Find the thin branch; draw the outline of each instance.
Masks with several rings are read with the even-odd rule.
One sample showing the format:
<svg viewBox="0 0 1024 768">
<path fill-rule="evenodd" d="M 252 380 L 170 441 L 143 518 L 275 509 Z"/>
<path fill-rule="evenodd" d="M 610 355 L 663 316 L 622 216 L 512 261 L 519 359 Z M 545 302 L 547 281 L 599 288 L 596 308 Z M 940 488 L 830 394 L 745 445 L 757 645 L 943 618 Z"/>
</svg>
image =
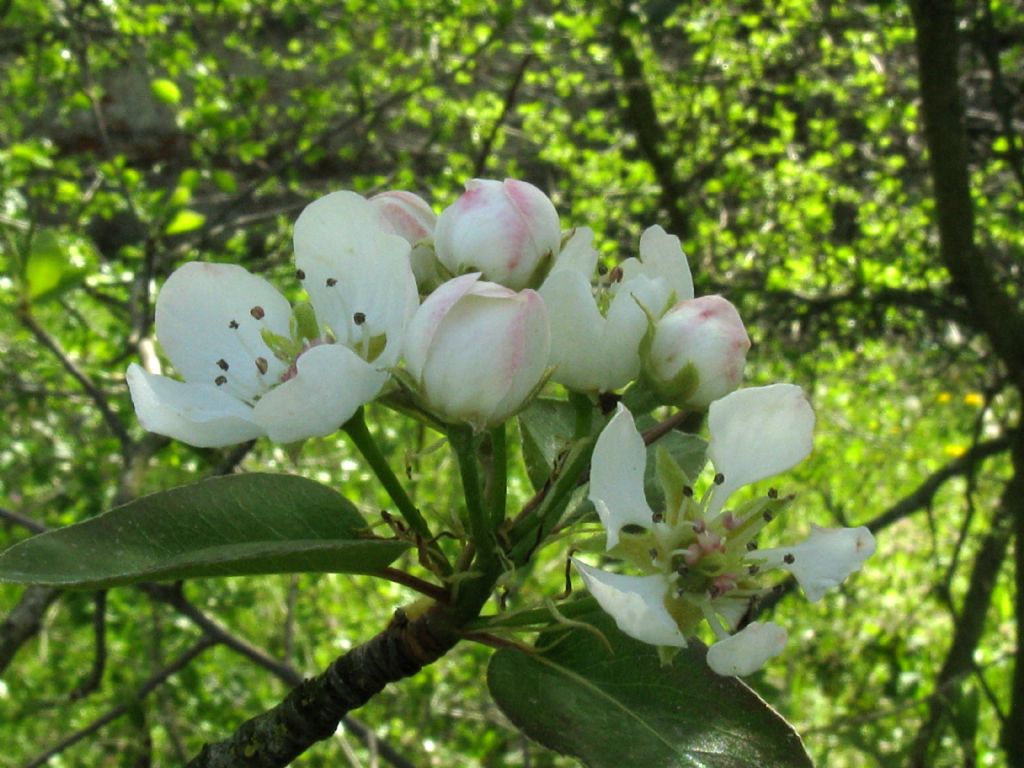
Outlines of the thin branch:
<svg viewBox="0 0 1024 768">
<path fill-rule="evenodd" d="M 105 423 L 121 444 L 123 453 L 127 456 L 130 452 L 134 443 L 121 420 L 113 411 L 106 395 L 76 363 L 70 358 L 57 341 L 46 332 L 35 320 L 27 308 L 22 308 L 18 313 L 18 317 L 21 322 L 41 344 L 53 353 L 67 372 L 75 379 L 90 397 L 98 408 Z"/>
<path fill-rule="evenodd" d="M 474 166 L 473 177 L 478 178 L 483 176 L 489 158 L 491 154 L 494 142 L 509 113 L 514 106 L 518 91 L 523 81 L 526 70 L 535 57 L 532 52 L 524 56 L 516 70 L 513 79 L 506 92 L 501 111 L 498 117 L 488 133 L 478 155 Z"/>
<path fill-rule="evenodd" d="M 50 759 L 82 740 L 94 734 L 107 725 L 132 711 L 136 704 L 142 700 L 171 677 L 183 669 L 206 650 L 218 643 L 211 636 L 204 636 L 173 662 L 152 675 L 124 702 L 112 708 L 88 725 L 74 732 L 26 764 L 23 768 L 38 768 L 45 765 Z"/>
<path fill-rule="evenodd" d="M 74 701 L 86 697 L 99 688 L 104 674 L 107 659 L 106 624 L 107 590 L 101 590 L 95 593 L 93 626 L 94 630 L 95 647 L 93 663 L 88 676 L 69 694 L 69 700 Z"/>
</svg>

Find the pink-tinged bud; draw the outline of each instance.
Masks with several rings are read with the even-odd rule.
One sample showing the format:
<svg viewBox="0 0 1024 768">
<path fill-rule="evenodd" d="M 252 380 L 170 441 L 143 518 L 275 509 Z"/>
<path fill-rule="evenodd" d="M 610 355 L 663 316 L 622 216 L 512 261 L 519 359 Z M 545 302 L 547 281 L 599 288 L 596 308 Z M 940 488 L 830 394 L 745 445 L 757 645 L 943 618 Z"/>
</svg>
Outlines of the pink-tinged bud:
<svg viewBox="0 0 1024 768">
<path fill-rule="evenodd" d="M 430 242 L 438 219 L 428 203 L 414 193 L 400 190 L 389 190 L 370 197 L 369 202 L 376 216 L 378 224 L 385 232 L 403 237 L 412 246 L 410 261 L 418 285 L 423 293 L 441 282 L 437 267 L 437 260 Z"/>
<path fill-rule="evenodd" d="M 558 214 L 549 198 L 540 190 L 529 183 L 510 179 L 503 181 L 474 179 L 466 183 L 466 191 L 456 202 L 441 213 L 435 231 L 435 246 L 438 259 L 453 275 L 476 269 L 487 279 L 517 290 L 539 284 L 559 250 L 561 235 Z"/>
<path fill-rule="evenodd" d="M 716 294 L 679 302 L 655 323 L 653 337 L 644 357 L 644 374 L 661 399 L 672 404 L 694 408 L 702 408 L 736 389 L 742 378 L 746 353 L 750 346 L 750 341 L 738 312 L 730 302 Z"/>
<path fill-rule="evenodd" d="M 413 317 L 406 336 L 405 356 L 408 369 L 416 381 L 426 403 L 444 419 L 469 423 L 477 430 L 501 423 L 517 411 L 533 396 L 544 376 L 550 349 L 550 335 L 545 305 L 537 292 L 530 290 L 516 292 L 503 286 L 479 280 L 479 273 L 457 277 L 445 283 L 427 298 Z"/>
</svg>

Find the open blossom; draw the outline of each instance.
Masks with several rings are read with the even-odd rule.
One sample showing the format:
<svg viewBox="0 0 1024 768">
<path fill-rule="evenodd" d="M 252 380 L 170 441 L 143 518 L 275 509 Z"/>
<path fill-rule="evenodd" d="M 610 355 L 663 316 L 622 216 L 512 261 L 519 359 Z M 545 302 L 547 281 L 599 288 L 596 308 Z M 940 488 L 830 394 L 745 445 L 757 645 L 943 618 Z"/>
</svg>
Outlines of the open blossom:
<svg viewBox="0 0 1024 768">
<path fill-rule="evenodd" d="M 474 179 L 466 183 L 466 190 L 457 201 L 442 212 L 435 227 L 435 245 L 437 257 L 450 273 L 456 275 L 470 271 L 480 271 L 486 280 L 496 282 L 516 290 L 536 285 L 558 252 L 562 240 L 558 214 L 551 201 L 540 189 L 526 182 L 510 179 L 502 181 Z"/>
<path fill-rule="evenodd" d="M 799 387 L 781 384 L 737 391 L 711 404 L 709 418 L 710 439 L 708 453 L 716 469 L 715 483 L 703 499 L 697 499 L 681 472 L 660 478 L 666 487 L 667 509 L 653 513 L 644 495 L 645 446 L 628 410 L 621 406 L 599 437 L 592 460 L 590 497 L 607 532 L 607 549 L 646 575 L 638 576 L 609 573 L 573 559 L 591 593 L 624 633 L 645 642 L 668 647 L 684 647 L 701 622 L 706 620 L 718 638 L 706 657 L 712 669 L 722 675 L 749 675 L 784 649 L 786 631 L 772 622 L 754 622 L 736 631 L 753 598 L 762 592 L 758 582 L 764 574 L 777 569 L 790 570 L 812 602 L 859 568 L 876 546 L 868 529 L 817 529 L 801 544 L 762 551 L 757 549 L 757 536 L 790 502 L 773 492 L 726 512 L 725 505 L 736 489 L 790 468 L 809 454 L 815 415 Z"/>
<path fill-rule="evenodd" d="M 468 423 L 478 430 L 499 424 L 519 410 L 538 388 L 546 370 L 550 346 L 547 312 L 542 298 L 533 290 L 514 291 L 504 286 L 480 280 L 480 273 L 471 273 L 448 281 L 431 294 L 417 311 L 408 329 L 405 350 L 406 365 L 427 405 L 444 418 Z"/>
<path fill-rule="evenodd" d="M 237 265 L 191 262 L 169 276 L 156 302 L 156 333 L 165 353 L 184 381 L 153 374 L 133 363 L 126 377 L 137 413 L 144 428 L 201 447 L 224 446 L 266 435 L 281 443 L 332 433 L 381 390 L 399 357 L 405 328 L 419 300 L 408 259 L 409 245 L 403 238 L 381 231 L 366 200 L 351 192 L 335 192 L 308 205 L 294 226 L 297 274 L 309 293 L 312 305 L 292 306 L 270 283 Z"/>
<path fill-rule="evenodd" d="M 627 259 L 616 272 L 618 280 L 594 288 L 591 283 L 599 256 L 592 246 L 593 232 L 588 228 L 577 229 L 560 254 L 540 291 L 548 307 L 551 322 L 553 379 L 572 390 L 591 393 L 614 391 L 623 387 L 639 375 L 641 342 L 648 328 L 648 316 L 659 318 L 671 302 L 693 298 L 693 284 L 686 258 L 677 238 L 666 234 L 661 227 L 652 227 L 645 231 L 640 242 L 640 257 Z"/>
</svg>

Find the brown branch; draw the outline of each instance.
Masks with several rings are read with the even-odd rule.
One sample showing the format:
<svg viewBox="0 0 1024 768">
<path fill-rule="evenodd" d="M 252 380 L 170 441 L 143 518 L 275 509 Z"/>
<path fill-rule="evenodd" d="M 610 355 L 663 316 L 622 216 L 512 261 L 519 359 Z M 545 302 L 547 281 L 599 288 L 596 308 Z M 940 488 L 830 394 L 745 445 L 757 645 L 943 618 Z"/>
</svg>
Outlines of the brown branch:
<svg viewBox="0 0 1024 768">
<path fill-rule="evenodd" d="M 30 586 L 24 591 L 20 600 L 0 624 L 0 674 L 6 669 L 21 646 L 41 630 L 43 616 L 48 608 L 61 594 L 60 590 L 38 586 Z"/>
<path fill-rule="evenodd" d="M 514 74 L 513 79 L 506 92 L 501 112 L 486 137 L 474 165 L 473 177 L 479 178 L 483 175 L 495 141 L 499 132 L 515 103 L 518 91 L 521 85 L 528 67 L 535 57 L 533 53 L 528 53 L 521 61 Z"/>
<path fill-rule="evenodd" d="M 390 683 L 412 675 L 441 657 L 457 643 L 458 635 L 452 616 L 445 607 L 435 605 L 411 622 L 400 610 L 386 629 L 367 642 L 353 649 L 339 658 L 321 675 L 302 682 L 277 706 L 241 725 L 231 737 L 219 743 L 205 746 L 200 754 L 189 763 L 189 768 L 276 768 L 287 765 L 313 744 L 334 734 L 341 719 L 352 710 L 363 705 Z"/>
</svg>

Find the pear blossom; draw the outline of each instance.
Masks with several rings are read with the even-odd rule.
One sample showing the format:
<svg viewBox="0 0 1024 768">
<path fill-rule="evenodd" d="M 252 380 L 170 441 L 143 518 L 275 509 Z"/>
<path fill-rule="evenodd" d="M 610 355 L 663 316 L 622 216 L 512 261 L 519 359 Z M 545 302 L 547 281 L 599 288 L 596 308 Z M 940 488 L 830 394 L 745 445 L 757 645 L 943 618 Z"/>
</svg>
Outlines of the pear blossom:
<svg viewBox="0 0 1024 768">
<path fill-rule="evenodd" d="M 541 385 L 546 370 L 550 346 L 550 336 L 545 305 L 538 293 L 532 290 L 515 291 L 502 285 L 480 280 L 480 273 L 471 273 L 450 280 L 439 287 L 421 305 L 409 325 L 405 348 L 406 365 L 426 405 L 444 418 L 468 423 L 478 430 L 501 423 L 521 408 Z"/>
<path fill-rule="evenodd" d="M 200 447 L 221 447 L 265 435 L 281 443 L 332 433 L 381 391 L 399 357 L 405 328 L 419 301 L 408 258 L 409 246 L 403 238 L 381 231 L 366 200 L 351 192 L 335 192 L 308 205 L 294 226 L 297 272 L 313 303 L 294 308 L 269 282 L 237 265 L 191 262 L 178 269 L 166 280 L 156 304 L 156 333 L 166 355 L 184 381 L 149 372 L 132 363 L 126 378 L 138 416 L 145 429 Z"/>
<path fill-rule="evenodd" d="M 667 235 L 661 227 L 651 227 L 640 237 L 640 257 L 627 259 L 613 272 L 614 280 L 594 288 L 591 283 L 599 257 L 592 245 L 593 233 L 588 227 L 576 229 L 560 253 L 550 273 L 539 290 L 548 307 L 552 334 L 552 379 L 575 391 L 595 393 L 620 389 L 639 376 L 641 343 L 648 329 L 649 317 L 659 318 L 673 300 L 693 298 L 693 284 L 686 258 L 676 237 Z"/>
<path fill-rule="evenodd" d="M 666 494 L 666 509 L 654 513 L 644 495 L 645 446 L 629 411 L 622 404 L 599 436 L 593 455 L 589 496 L 606 531 L 606 550 L 640 570 L 641 576 L 610 573 L 572 559 L 592 595 L 624 633 L 642 641 L 666 647 L 682 647 L 705 620 L 719 640 L 708 651 L 707 662 L 712 669 L 722 675 L 750 675 L 783 649 L 787 632 L 771 622 L 740 625 L 752 602 L 762 591 L 758 583 L 763 575 L 782 568 L 794 574 L 812 602 L 855 571 L 874 550 L 874 540 L 867 528 L 841 529 L 815 528 L 810 537 L 798 545 L 762 550 L 757 549 L 757 536 L 792 500 L 773 491 L 726 511 L 724 507 L 738 488 L 789 469 L 810 453 L 815 415 L 801 390 L 794 385 L 780 384 L 734 392 L 711 404 L 709 419 L 710 439 L 707 452 L 716 470 L 715 483 L 699 500 L 681 469 L 665 454 L 659 461 L 659 475 Z"/>
<path fill-rule="evenodd" d="M 538 284 L 558 252 L 561 242 L 561 233 L 558 214 L 551 201 L 540 189 L 526 182 L 512 179 L 502 181 L 474 179 L 466 182 L 464 195 L 440 214 L 434 233 L 435 247 L 438 259 L 451 274 L 456 275 L 469 271 L 480 271 L 486 280 L 499 283 L 515 290 Z"/>
<path fill-rule="evenodd" d="M 642 356 L 645 377 L 663 402 L 690 408 L 703 408 L 737 388 L 742 378 L 746 355 L 751 343 L 738 312 L 732 304 L 721 296 L 709 295 L 678 302 L 655 322 L 651 342 Z"/>
</svg>

